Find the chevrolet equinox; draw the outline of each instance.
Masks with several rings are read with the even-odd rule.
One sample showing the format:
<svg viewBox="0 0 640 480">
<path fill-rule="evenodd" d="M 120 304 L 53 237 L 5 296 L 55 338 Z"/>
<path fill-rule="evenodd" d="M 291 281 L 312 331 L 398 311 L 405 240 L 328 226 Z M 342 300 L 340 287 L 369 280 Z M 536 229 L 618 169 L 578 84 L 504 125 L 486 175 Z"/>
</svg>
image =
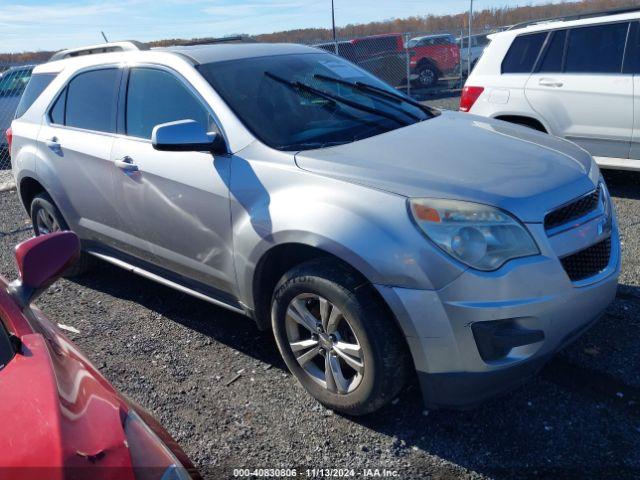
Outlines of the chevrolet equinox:
<svg viewBox="0 0 640 480">
<path fill-rule="evenodd" d="M 68 275 L 79 274 L 97 258 L 256 320 L 260 329 L 271 329 L 287 367 L 311 395 L 330 409 L 353 415 L 373 412 L 394 397 L 416 371 L 427 406 L 466 408 L 525 381 L 559 350 L 595 321 L 615 296 L 620 266 L 619 234 L 609 192 L 591 155 L 572 143 L 503 121 L 427 108 L 340 57 L 311 47 L 273 44 L 213 45 L 151 49 L 131 41 L 57 52 L 48 63 L 36 67 L 8 134 L 19 198 L 30 215 L 36 235 L 69 228 L 82 240 L 82 259 Z"/>
</svg>

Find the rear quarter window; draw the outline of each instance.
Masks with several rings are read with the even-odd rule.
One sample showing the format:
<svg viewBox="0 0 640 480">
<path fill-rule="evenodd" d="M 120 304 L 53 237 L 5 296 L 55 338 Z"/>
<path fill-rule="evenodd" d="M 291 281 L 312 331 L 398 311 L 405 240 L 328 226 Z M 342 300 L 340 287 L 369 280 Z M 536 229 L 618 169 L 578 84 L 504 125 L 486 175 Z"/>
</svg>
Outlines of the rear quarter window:
<svg viewBox="0 0 640 480">
<path fill-rule="evenodd" d="M 66 106 L 67 88 L 65 88 L 58 97 L 55 102 L 49 113 L 50 121 L 55 124 L 60 125 L 65 125 L 65 112 Z"/>
<path fill-rule="evenodd" d="M 15 118 L 21 118 L 32 105 L 53 80 L 57 76 L 54 74 L 33 74 L 31 77 L 23 93 L 15 114 Z"/>
<path fill-rule="evenodd" d="M 537 59 L 542 46 L 547 35 L 547 31 L 539 33 L 522 35 L 515 38 L 502 63 L 501 70 L 502 74 L 525 73 L 531 73 Z"/>
</svg>

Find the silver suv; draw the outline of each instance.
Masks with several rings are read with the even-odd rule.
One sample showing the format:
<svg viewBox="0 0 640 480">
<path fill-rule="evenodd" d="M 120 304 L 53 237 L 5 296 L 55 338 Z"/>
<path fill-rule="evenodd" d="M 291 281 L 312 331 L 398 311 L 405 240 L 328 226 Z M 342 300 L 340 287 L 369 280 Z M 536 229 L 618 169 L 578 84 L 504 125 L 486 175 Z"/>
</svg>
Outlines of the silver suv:
<svg viewBox="0 0 640 480">
<path fill-rule="evenodd" d="M 504 122 L 452 112 L 437 112 L 412 100 L 345 60 L 318 49 L 292 45 L 215 45 L 150 50 L 129 42 L 63 52 L 35 69 L 20 116 L 12 122 L 12 156 L 19 197 L 32 218 L 35 234 L 70 228 L 82 238 L 83 260 L 70 274 L 76 274 L 98 258 L 253 319 L 261 329 L 272 329 L 285 363 L 306 390 L 327 407 L 349 414 L 369 413 L 395 397 L 416 370 L 428 406 L 467 407 L 524 381 L 558 350 L 597 319 L 614 297 L 620 266 L 619 236 L 609 194 L 591 155 L 572 143 Z"/>
</svg>

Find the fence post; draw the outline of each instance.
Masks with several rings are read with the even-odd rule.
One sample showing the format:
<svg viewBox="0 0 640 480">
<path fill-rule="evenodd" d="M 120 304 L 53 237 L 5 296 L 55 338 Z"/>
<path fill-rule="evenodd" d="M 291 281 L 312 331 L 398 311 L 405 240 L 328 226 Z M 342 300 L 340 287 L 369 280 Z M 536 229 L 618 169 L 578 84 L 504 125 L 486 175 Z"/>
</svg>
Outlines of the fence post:
<svg viewBox="0 0 640 480">
<path fill-rule="evenodd" d="M 473 0 L 470 0 L 469 19 L 469 30 L 467 48 L 467 66 L 468 70 L 466 75 L 469 76 L 471 72 L 471 37 L 472 33 L 473 13 Z"/>
<path fill-rule="evenodd" d="M 464 85 L 463 64 L 462 54 L 464 43 L 464 24 L 461 28 L 460 41 L 460 45 L 459 52 L 460 50 L 459 60 L 460 64 L 459 67 L 460 83 L 459 85 L 461 89 Z M 467 75 L 468 77 L 468 72 Z"/>
<path fill-rule="evenodd" d="M 405 32 L 404 39 L 404 45 L 406 65 L 406 91 L 407 95 L 411 96 L 411 91 L 410 68 L 410 57 L 408 45 L 409 38 L 409 34 Z"/>
</svg>

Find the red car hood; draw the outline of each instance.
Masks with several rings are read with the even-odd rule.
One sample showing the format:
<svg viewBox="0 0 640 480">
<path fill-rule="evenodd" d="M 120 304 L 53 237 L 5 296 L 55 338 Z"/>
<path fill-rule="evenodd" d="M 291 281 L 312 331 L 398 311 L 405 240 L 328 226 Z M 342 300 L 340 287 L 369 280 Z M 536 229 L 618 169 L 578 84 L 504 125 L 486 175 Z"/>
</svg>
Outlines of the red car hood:
<svg viewBox="0 0 640 480">
<path fill-rule="evenodd" d="M 0 374 L 0 389 L 3 393 L 0 408 L 0 416 L 3 420 L 3 431 L 11 433 L 0 436 L 0 469 L 11 469 L 10 474 L 2 477 L 16 479 L 66 478 L 61 467 L 71 469 L 81 476 L 81 470 L 89 468 L 93 479 L 134 479 L 130 456 L 122 424 L 128 406 L 66 338 L 51 331 L 44 331 L 21 336 L 24 355 L 16 355 Z M 92 468 L 96 466 L 113 468 Z"/>
<path fill-rule="evenodd" d="M 119 394 L 79 350 L 38 310 L 33 308 L 24 315 L 6 292 L 6 281 L 0 277 L 0 314 L 8 330 L 22 341 L 21 353 L 16 355 L 0 372 L 0 420 L 3 424 L 0 439 L 0 477 L 15 480 L 67 479 L 116 480 L 135 480 L 131 457 L 122 423 L 132 408 L 174 453 L 194 478 L 201 478 L 188 459 L 171 438 L 148 413 Z"/>
</svg>

